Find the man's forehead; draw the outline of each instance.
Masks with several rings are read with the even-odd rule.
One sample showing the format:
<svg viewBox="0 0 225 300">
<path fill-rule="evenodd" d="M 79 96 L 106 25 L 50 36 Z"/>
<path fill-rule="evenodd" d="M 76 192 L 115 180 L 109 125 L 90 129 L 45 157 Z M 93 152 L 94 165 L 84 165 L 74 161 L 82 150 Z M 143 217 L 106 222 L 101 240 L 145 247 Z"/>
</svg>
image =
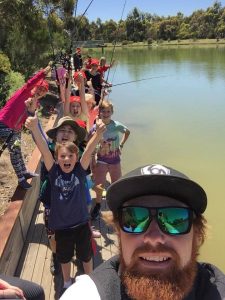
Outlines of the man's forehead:
<svg viewBox="0 0 225 300">
<path fill-rule="evenodd" d="M 134 205 L 150 207 L 160 207 L 169 206 L 188 207 L 183 202 L 168 196 L 156 195 L 143 195 L 145 196 L 141 196 L 133 198 L 125 202 L 124 202 L 123 206 Z"/>
</svg>

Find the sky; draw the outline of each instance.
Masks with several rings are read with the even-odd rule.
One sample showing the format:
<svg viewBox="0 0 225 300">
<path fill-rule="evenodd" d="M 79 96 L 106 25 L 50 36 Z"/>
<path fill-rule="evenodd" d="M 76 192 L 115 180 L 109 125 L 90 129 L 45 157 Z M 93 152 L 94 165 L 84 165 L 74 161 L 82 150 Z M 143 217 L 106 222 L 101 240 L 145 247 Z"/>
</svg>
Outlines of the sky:
<svg viewBox="0 0 225 300">
<path fill-rule="evenodd" d="M 213 5 L 214 0 L 93 0 L 85 15 L 90 21 L 95 21 L 99 17 L 103 21 L 112 19 L 116 21 L 121 19 L 126 19 L 127 15 L 136 7 L 142 12 L 146 12 L 160 16 L 175 16 L 178 12 L 182 12 L 186 16 L 191 15 L 193 11 L 200 9 L 205 9 Z M 77 15 L 82 15 L 92 0 L 78 0 L 77 11 Z M 223 7 L 225 6 L 225 0 L 220 0 Z"/>
</svg>

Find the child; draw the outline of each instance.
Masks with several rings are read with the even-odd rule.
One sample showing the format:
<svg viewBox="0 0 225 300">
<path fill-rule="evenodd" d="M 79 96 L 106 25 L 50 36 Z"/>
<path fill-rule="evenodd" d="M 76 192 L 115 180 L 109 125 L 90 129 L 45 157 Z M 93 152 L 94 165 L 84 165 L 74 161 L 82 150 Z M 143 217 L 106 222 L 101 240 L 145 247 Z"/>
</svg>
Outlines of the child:
<svg viewBox="0 0 225 300">
<path fill-rule="evenodd" d="M 96 106 L 96 101 L 95 103 L 94 96 L 91 94 L 87 94 L 86 92 L 85 96 L 85 100 L 87 104 L 88 108 L 88 116 L 89 128 L 92 128 L 94 124 L 95 120 L 97 117 L 99 113 L 99 108 L 100 107 Z"/>
<path fill-rule="evenodd" d="M 76 79 L 76 84 L 78 85 L 79 91 L 79 96 L 71 96 L 71 81 L 69 77 L 68 84 L 68 88 L 67 86 L 64 96 L 62 93 L 61 97 L 63 98 L 64 97 L 63 101 L 64 103 L 64 116 L 69 116 L 75 121 L 79 119 L 83 121 L 87 124 L 88 122 L 88 109 L 87 104 L 85 100 L 85 95 L 84 78 L 81 72 L 80 71 Z"/>
<path fill-rule="evenodd" d="M 29 189 L 31 186 L 26 180 L 32 177 L 37 176 L 37 174 L 28 171 L 26 168 L 21 151 L 21 147 L 16 145 L 19 144 L 20 146 L 21 138 L 21 129 L 28 115 L 33 113 L 37 105 L 37 101 L 47 93 L 48 89 L 48 83 L 44 79 L 46 75 L 50 70 L 50 66 L 47 66 L 45 69 L 41 70 L 34 76 L 21 88 L 14 93 L 7 102 L 5 106 L 0 110 L 0 138 L 2 138 L 6 141 L 7 139 L 7 147 L 9 151 L 10 155 L 10 159 L 13 167 L 18 178 L 18 183 L 21 188 L 25 189 Z"/>
<path fill-rule="evenodd" d="M 112 183 L 117 180 L 121 177 L 121 167 L 120 160 L 121 150 L 124 144 L 128 138 L 130 134 L 130 132 L 126 126 L 117 121 L 112 121 L 111 117 L 113 113 L 113 107 L 112 103 L 104 99 L 100 104 L 99 109 L 99 115 L 103 122 L 106 126 L 106 130 L 103 135 L 103 138 L 98 146 L 97 151 L 97 162 L 92 165 L 92 169 L 94 178 L 96 197 L 96 204 L 91 213 L 91 216 L 93 220 L 97 218 L 99 214 L 100 209 L 100 205 L 102 198 L 103 187 L 105 186 L 106 180 L 106 174 L 109 172 Z M 120 139 L 119 133 L 122 133 L 122 138 Z M 96 129 L 94 124 L 92 132 Z"/>
<path fill-rule="evenodd" d="M 101 75 L 103 79 L 104 78 L 105 72 L 109 69 L 114 65 L 115 61 L 113 59 L 112 63 L 108 64 L 106 64 L 106 59 L 105 57 L 101 57 L 99 63 L 98 71 Z"/>
<path fill-rule="evenodd" d="M 101 93 L 103 80 L 101 75 L 98 71 L 98 67 L 99 61 L 96 59 L 92 59 L 91 64 L 91 69 L 85 70 L 85 75 L 87 79 L 87 81 L 89 81 L 91 80 L 94 90 L 95 95 L 95 99 L 96 105 L 98 105 L 100 101 L 101 97 Z"/>
<path fill-rule="evenodd" d="M 46 168 L 49 172 L 49 177 L 51 184 L 51 208 L 49 218 L 49 226 L 55 231 L 56 243 L 56 253 L 62 268 L 64 282 L 63 293 L 72 283 L 70 276 L 71 265 L 70 262 L 74 254 L 74 248 L 76 245 L 76 257 L 82 261 L 85 273 L 88 274 L 93 270 L 92 262 L 91 231 L 88 223 L 89 219 L 85 193 L 86 171 L 89 166 L 92 154 L 97 144 L 102 137 L 105 127 L 104 123 L 99 119 L 96 120 L 96 131 L 89 141 L 79 163 L 78 160 L 78 147 L 73 143 L 68 142 L 64 144 L 57 144 L 55 154 L 56 161 L 54 160 L 50 151 L 38 127 L 38 122 L 37 115 L 34 117 L 29 117 L 26 121 L 25 126 L 30 129 L 34 137 L 36 143 L 43 157 Z"/>
<path fill-rule="evenodd" d="M 71 118 L 67 116 L 59 119 L 57 125 L 53 128 L 47 131 L 46 133 L 53 141 L 48 143 L 49 149 L 54 157 L 56 143 L 60 143 L 73 142 L 77 145 L 82 142 L 85 138 L 86 134 L 86 130 L 80 126 L 79 122 L 76 122 Z M 56 254 L 56 246 L 54 232 L 49 226 L 48 221 L 50 212 L 51 204 L 51 188 L 48 176 L 48 172 L 46 169 L 44 164 L 42 164 L 41 171 L 41 190 L 40 194 L 39 199 L 43 204 L 45 209 L 44 210 L 44 219 L 47 235 L 49 240 L 49 244 L 52 251 L 51 261 L 50 266 L 50 271 L 52 275 L 57 275 L 60 270 L 60 266 L 57 259 Z"/>
</svg>

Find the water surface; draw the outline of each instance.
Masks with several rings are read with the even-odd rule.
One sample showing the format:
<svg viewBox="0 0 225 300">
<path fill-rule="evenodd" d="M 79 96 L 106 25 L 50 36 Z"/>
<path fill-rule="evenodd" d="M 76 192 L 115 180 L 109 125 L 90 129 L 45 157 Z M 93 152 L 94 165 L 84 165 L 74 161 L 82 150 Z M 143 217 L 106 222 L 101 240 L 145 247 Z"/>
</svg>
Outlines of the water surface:
<svg viewBox="0 0 225 300">
<path fill-rule="evenodd" d="M 109 78 L 114 84 L 153 77 L 157 78 L 114 87 L 110 95 L 115 107 L 114 119 L 120 121 L 128 126 L 131 131 L 131 135 L 124 147 L 122 161 L 123 173 L 142 165 L 152 163 L 161 163 L 182 171 L 203 186 L 208 196 L 208 207 L 206 216 L 211 227 L 208 240 L 201 249 L 201 260 L 212 262 L 218 266 L 225 272 L 225 257 L 224 253 L 225 243 L 225 110 L 225 47 L 205 47 L 200 47 L 146 48 L 124 49 L 116 49 L 115 56 L 119 64 L 110 71 Z M 110 52 L 105 52 L 106 57 L 110 60 Z"/>
</svg>

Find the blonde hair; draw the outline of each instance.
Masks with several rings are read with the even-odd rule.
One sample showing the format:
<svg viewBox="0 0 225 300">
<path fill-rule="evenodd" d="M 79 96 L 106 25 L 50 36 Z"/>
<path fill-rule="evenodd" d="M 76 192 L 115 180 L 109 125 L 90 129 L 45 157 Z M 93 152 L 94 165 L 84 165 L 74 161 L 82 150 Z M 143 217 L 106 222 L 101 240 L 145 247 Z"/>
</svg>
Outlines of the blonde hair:
<svg viewBox="0 0 225 300">
<path fill-rule="evenodd" d="M 106 58 L 105 57 L 101 57 L 99 63 L 101 66 L 103 62 L 106 63 Z"/>
<path fill-rule="evenodd" d="M 113 105 L 110 101 L 104 99 L 100 104 L 99 107 L 99 111 L 100 111 L 106 108 L 111 108 L 112 114 L 114 112 Z"/>
<path fill-rule="evenodd" d="M 92 94 L 86 93 L 85 94 L 85 101 L 88 102 L 96 103 L 94 99 L 94 96 Z"/>
</svg>

